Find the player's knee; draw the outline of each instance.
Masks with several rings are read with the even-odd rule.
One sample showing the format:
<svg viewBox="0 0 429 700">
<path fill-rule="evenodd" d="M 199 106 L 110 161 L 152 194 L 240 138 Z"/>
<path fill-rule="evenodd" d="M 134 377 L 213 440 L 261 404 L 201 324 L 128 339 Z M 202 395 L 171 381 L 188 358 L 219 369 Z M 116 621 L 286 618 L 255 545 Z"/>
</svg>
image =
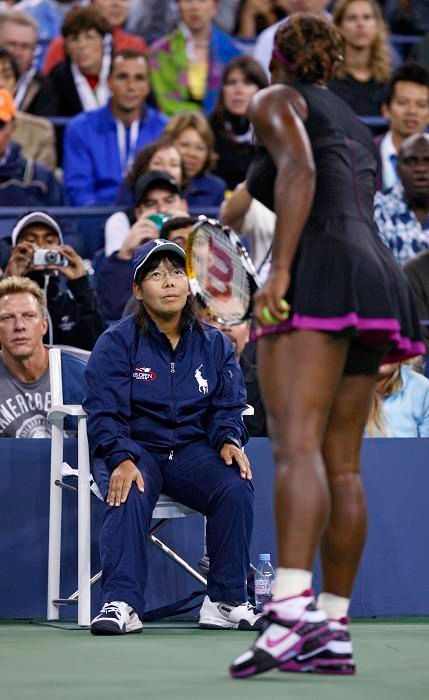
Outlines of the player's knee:
<svg viewBox="0 0 429 700">
<path fill-rule="evenodd" d="M 316 435 L 298 431 L 296 433 L 283 436 L 279 439 L 273 441 L 273 452 L 277 463 L 284 464 L 294 464 L 321 456 L 321 448 L 320 441 Z"/>
<path fill-rule="evenodd" d="M 351 463 L 349 471 L 343 470 L 342 472 L 332 473 L 328 473 L 328 478 L 331 491 L 339 498 L 342 499 L 350 500 L 356 497 L 361 498 L 363 493 L 362 483 L 360 474 L 358 470 L 353 467 L 356 466 Z"/>
</svg>

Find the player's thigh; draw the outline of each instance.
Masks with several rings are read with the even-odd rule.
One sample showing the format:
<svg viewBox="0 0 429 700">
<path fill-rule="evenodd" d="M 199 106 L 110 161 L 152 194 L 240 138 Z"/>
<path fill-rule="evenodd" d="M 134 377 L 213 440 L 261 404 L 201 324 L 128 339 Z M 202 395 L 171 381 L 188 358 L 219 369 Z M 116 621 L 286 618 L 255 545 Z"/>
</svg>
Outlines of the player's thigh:
<svg viewBox="0 0 429 700">
<path fill-rule="evenodd" d="M 333 401 L 342 376 L 349 345 L 349 341 L 346 337 L 314 331 L 294 331 L 288 333 L 266 336 L 258 341 L 258 370 L 260 385 L 267 414 L 271 437 L 276 441 L 287 442 L 296 439 L 298 435 L 305 440 L 312 438 L 321 439 L 324 433 Z"/>
</svg>

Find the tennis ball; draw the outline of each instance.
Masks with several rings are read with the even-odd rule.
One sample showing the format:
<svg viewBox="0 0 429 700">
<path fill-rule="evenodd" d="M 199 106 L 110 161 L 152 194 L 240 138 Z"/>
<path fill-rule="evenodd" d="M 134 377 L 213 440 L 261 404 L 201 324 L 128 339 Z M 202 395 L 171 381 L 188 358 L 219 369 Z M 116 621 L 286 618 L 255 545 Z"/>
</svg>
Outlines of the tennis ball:
<svg viewBox="0 0 429 700">
<path fill-rule="evenodd" d="M 280 320 L 272 315 L 270 311 L 267 306 L 264 306 L 262 310 L 262 316 L 267 323 L 274 325 L 280 324 L 282 320 L 286 320 L 289 316 L 289 306 L 284 299 L 279 303 L 284 310 L 281 315 L 281 319 Z"/>
</svg>

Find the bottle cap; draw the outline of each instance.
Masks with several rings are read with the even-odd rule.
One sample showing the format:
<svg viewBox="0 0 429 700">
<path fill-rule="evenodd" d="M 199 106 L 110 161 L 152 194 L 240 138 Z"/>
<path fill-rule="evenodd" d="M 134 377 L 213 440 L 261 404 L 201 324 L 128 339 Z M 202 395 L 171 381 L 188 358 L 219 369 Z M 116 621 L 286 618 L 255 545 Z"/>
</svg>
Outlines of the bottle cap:
<svg viewBox="0 0 429 700">
<path fill-rule="evenodd" d="M 262 561 L 269 562 L 270 560 L 270 554 L 260 554 L 259 556 L 259 560 Z"/>
</svg>

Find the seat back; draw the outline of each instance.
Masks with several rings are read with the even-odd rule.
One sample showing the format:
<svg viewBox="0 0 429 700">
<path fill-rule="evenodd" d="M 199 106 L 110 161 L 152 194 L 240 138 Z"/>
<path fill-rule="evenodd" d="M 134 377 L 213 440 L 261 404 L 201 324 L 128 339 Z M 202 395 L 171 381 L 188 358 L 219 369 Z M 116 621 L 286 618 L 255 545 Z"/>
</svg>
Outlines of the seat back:
<svg viewBox="0 0 429 700">
<path fill-rule="evenodd" d="M 49 372 L 50 378 L 51 400 L 52 406 L 64 404 L 63 403 L 62 367 L 61 364 L 61 349 L 53 347 L 49 349 Z"/>
</svg>

